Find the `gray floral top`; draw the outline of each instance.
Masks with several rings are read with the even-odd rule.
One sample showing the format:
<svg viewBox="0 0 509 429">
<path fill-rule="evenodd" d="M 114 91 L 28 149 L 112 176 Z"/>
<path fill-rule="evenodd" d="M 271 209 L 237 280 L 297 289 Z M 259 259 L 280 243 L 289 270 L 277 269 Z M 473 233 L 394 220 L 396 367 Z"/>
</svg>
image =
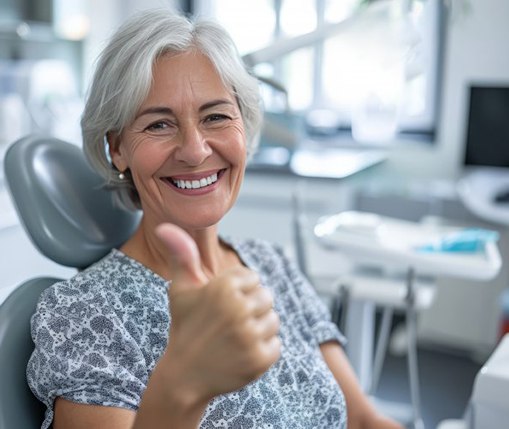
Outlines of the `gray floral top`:
<svg viewBox="0 0 509 429">
<path fill-rule="evenodd" d="M 152 370 L 167 345 L 170 320 L 168 309 L 167 282 L 144 266 L 117 250 L 113 250 L 106 257 L 69 280 L 53 285 L 42 294 L 36 312 L 32 318 L 32 331 L 35 347 L 27 368 L 28 383 L 34 393 L 47 407 L 43 429 L 52 426 L 54 398 L 60 397 L 79 403 L 137 409 Z M 263 286 L 273 289 L 274 307 L 281 320 L 280 335 L 283 344 L 281 358 L 259 379 L 235 392 L 215 398 L 206 409 L 200 428 L 290 428 L 295 429 L 346 428 L 346 407 L 343 395 L 321 356 L 318 344 L 331 340 L 343 343 L 344 338 L 330 319 L 328 311 L 313 289 L 279 248 L 262 241 L 249 240 L 229 243 L 248 267 L 258 272 Z"/>
</svg>

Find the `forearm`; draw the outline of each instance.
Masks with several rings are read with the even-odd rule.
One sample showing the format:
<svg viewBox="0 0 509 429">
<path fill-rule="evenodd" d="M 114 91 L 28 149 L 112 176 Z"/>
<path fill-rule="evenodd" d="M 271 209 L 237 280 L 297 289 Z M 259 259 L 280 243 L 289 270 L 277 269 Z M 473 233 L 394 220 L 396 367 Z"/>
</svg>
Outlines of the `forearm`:
<svg viewBox="0 0 509 429">
<path fill-rule="evenodd" d="M 320 347 L 321 351 L 328 366 L 344 393 L 347 407 L 348 425 L 348 429 L 403 429 L 403 426 L 398 423 L 379 414 L 367 396 L 362 390 L 344 352 L 336 342 L 323 343 Z"/>
<path fill-rule="evenodd" d="M 167 429 L 171 428 L 186 429 L 195 429 L 199 427 L 199 423 L 209 401 L 202 398 L 191 388 L 185 384 L 181 374 L 178 374 L 178 369 L 165 367 L 158 365 L 153 371 L 146 388 L 137 413 L 133 429 L 143 429 L 147 428 L 154 429 Z"/>
</svg>

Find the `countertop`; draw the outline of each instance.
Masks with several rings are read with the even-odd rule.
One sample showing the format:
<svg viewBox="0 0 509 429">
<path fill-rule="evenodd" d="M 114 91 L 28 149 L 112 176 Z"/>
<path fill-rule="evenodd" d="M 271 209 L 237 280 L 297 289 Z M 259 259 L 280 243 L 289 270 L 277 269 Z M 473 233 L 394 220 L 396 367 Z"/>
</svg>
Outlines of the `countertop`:
<svg viewBox="0 0 509 429">
<path fill-rule="evenodd" d="M 388 158 L 388 149 L 384 147 L 368 146 L 357 144 L 350 138 L 339 138 L 323 138 L 317 139 L 307 138 L 301 141 L 296 148 L 288 148 L 283 146 L 261 145 L 249 163 L 247 169 L 252 172 L 265 172 L 294 175 L 299 177 L 322 178 L 338 179 L 345 178 L 382 162 Z"/>
</svg>

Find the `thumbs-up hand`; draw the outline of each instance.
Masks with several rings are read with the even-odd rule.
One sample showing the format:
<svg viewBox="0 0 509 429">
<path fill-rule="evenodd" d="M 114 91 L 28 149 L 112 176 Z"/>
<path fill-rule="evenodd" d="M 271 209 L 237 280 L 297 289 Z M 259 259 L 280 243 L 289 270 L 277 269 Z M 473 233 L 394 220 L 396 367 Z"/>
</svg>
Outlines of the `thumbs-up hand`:
<svg viewBox="0 0 509 429">
<path fill-rule="evenodd" d="M 280 357 L 280 341 L 277 335 L 280 320 L 272 308 L 272 296 L 268 290 L 261 287 L 256 273 L 244 267 L 235 267 L 209 281 L 202 271 L 200 257 L 196 244 L 187 233 L 175 225 L 163 224 L 155 231 L 167 248 L 172 278 L 169 295 L 171 322 L 168 345 L 160 363 L 181 374 L 178 384 L 194 397 L 207 401 L 218 395 L 239 389 L 260 376 Z"/>
<path fill-rule="evenodd" d="M 200 256 L 196 244 L 192 239 L 185 231 L 173 224 L 162 224 L 157 228 L 156 233 L 160 239 L 165 245 L 168 251 L 170 268 L 173 276 L 172 283 L 172 290 L 183 289 L 191 289 L 203 286 L 208 280 L 202 270 L 200 263 Z"/>
</svg>

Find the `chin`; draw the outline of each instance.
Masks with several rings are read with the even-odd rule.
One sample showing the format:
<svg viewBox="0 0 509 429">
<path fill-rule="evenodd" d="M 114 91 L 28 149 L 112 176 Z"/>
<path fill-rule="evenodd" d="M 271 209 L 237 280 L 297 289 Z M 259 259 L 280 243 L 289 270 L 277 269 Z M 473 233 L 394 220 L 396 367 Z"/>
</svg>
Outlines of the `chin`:
<svg viewBox="0 0 509 429">
<path fill-rule="evenodd" d="M 222 219 L 224 215 L 222 216 L 209 216 L 201 217 L 194 219 L 186 219 L 181 222 L 174 222 L 178 225 L 184 229 L 189 230 L 200 230 L 209 228 L 218 225 Z"/>
</svg>

